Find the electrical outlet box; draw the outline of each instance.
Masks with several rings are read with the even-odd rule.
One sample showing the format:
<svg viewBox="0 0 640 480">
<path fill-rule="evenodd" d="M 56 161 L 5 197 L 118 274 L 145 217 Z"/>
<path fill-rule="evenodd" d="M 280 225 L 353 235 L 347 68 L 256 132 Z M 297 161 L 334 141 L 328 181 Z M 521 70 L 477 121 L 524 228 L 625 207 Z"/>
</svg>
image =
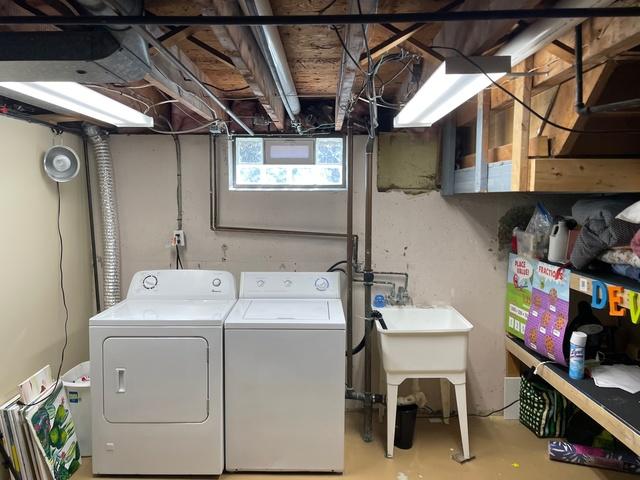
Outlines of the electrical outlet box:
<svg viewBox="0 0 640 480">
<path fill-rule="evenodd" d="M 174 230 L 173 233 L 171 244 L 172 246 L 185 247 L 186 245 L 186 239 L 185 234 L 183 230 Z"/>
</svg>

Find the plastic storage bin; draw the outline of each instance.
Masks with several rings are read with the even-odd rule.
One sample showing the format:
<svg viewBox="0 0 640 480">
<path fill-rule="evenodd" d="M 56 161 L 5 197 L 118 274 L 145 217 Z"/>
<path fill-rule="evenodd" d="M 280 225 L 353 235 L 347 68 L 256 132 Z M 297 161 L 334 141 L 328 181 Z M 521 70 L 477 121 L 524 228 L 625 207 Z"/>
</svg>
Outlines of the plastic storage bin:
<svg viewBox="0 0 640 480">
<path fill-rule="evenodd" d="M 92 449 L 91 438 L 91 400 L 90 381 L 79 381 L 80 378 L 85 377 L 90 378 L 90 362 L 86 361 L 78 365 L 67 372 L 61 377 L 69 402 L 69 407 L 74 421 L 81 454 L 83 456 L 91 456 Z"/>
</svg>

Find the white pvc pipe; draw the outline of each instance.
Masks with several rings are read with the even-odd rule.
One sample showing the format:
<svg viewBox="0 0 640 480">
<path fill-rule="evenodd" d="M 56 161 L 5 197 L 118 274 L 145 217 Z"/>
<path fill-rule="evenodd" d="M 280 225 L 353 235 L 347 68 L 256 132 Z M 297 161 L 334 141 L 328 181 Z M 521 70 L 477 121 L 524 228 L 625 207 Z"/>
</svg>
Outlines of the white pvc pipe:
<svg viewBox="0 0 640 480">
<path fill-rule="evenodd" d="M 283 101 L 287 102 L 292 113 L 296 116 L 300 111 L 300 103 L 297 93 L 277 26 L 271 25 L 264 25 L 259 28 L 261 28 L 267 43 L 268 52 L 274 64 L 278 78 L 281 84 L 285 97 Z M 257 14 L 261 16 L 272 16 L 273 12 L 269 0 L 247 0 L 240 2 L 245 15 L 249 14 L 246 3 L 251 3 L 255 8 Z"/>
</svg>

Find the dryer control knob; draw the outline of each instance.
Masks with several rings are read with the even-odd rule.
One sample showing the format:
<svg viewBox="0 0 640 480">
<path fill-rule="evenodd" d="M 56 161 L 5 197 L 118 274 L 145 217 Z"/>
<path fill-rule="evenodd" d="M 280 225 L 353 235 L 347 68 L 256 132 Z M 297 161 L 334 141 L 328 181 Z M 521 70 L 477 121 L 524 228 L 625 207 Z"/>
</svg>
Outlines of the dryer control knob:
<svg viewBox="0 0 640 480">
<path fill-rule="evenodd" d="M 218 287 L 220 286 L 222 282 L 220 278 L 215 278 L 212 282 L 213 287 Z"/>
<path fill-rule="evenodd" d="M 262 287 L 263 287 L 265 283 L 264 280 L 258 280 L 256 283 L 257 286 L 261 288 Z"/>
<path fill-rule="evenodd" d="M 284 281 L 284 286 L 288 288 L 291 287 L 292 283 L 292 281 L 288 279 Z"/>
<path fill-rule="evenodd" d="M 143 287 L 148 290 L 154 289 L 157 285 L 158 281 L 157 277 L 154 275 L 149 275 L 145 276 L 142 282 Z"/>
<path fill-rule="evenodd" d="M 329 282 L 326 278 L 322 277 L 321 277 L 317 279 L 316 278 L 315 285 L 316 289 L 320 291 L 324 291 L 328 289 L 329 287 Z"/>
</svg>

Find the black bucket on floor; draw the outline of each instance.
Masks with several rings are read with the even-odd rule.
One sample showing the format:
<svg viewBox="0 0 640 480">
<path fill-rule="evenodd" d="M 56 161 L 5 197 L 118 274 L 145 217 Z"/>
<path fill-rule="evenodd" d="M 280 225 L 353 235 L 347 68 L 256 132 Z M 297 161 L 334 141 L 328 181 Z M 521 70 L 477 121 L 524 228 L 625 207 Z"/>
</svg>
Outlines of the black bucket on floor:
<svg viewBox="0 0 640 480">
<path fill-rule="evenodd" d="M 399 448 L 404 449 L 412 449 L 417 415 L 418 407 L 414 404 L 410 405 L 402 405 L 397 407 L 395 428 L 394 445 Z"/>
</svg>

